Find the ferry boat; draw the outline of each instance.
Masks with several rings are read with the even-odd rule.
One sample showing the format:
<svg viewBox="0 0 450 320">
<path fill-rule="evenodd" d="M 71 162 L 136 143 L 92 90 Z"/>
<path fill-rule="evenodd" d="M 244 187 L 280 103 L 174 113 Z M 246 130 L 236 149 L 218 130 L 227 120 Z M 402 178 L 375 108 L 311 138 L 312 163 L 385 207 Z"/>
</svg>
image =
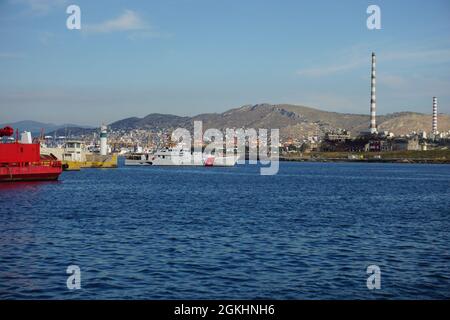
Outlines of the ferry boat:
<svg viewBox="0 0 450 320">
<path fill-rule="evenodd" d="M 85 146 L 83 142 L 78 140 L 67 140 L 62 147 L 50 148 L 46 146 L 41 146 L 41 154 L 53 155 L 62 162 L 64 170 L 71 171 L 78 171 L 82 168 L 117 168 L 117 155 L 115 154 L 102 155 L 97 153 L 93 153 L 89 151 L 87 146 Z"/>
<path fill-rule="evenodd" d="M 24 132 L 20 143 L 17 135 L 16 139 L 8 143 L 2 143 L 0 139 L 0 182 L 25 181 L 48 180 L 57 180 L 62 171 L 62 163 L 55 157 L 51 155 L 45 156 L 40 156 L 40 144 L 32 142 L 30 132 Z M 6 127 L 0 130 L 0 138 L 6 137 L 12 137 L 14 134 L 14 129 L 10 127 Z"/>
<path fill-rule="evenodd" d="M 237 161 L 236 156 L 225 156 L 205 155 L 200 152 L 195 152 L 191 153 L 189 150 L 168 148 L 159 150 L 153 154 L 147 153 L 133 153 L 126 156 L 125 161 L 125 165 L 130 166 L 224 166 L 231 167 L 235 165 Z"/>
</svg>

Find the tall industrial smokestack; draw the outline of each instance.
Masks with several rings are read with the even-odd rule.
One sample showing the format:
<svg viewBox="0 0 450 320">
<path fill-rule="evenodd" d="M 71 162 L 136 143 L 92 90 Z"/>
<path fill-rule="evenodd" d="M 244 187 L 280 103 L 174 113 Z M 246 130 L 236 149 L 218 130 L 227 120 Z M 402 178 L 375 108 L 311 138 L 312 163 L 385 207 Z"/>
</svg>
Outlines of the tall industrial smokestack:
<svg viewBox="0 0 450 320">
<path fill-rule="evenodd" d="M 376 116 L 376 58 L 375 53 L 372 53 L 372 62 L 371 83 L 371 95 L 370 116 L 370 133 L 377 133 Z"/>
<path fill-rule="evenodd" d="M 437 98 L 435 97 L 433 97 L 433 108 L 432 125 L 432 134 L 434 135 L 438 134 L 437 125 Z"/>
</svg>

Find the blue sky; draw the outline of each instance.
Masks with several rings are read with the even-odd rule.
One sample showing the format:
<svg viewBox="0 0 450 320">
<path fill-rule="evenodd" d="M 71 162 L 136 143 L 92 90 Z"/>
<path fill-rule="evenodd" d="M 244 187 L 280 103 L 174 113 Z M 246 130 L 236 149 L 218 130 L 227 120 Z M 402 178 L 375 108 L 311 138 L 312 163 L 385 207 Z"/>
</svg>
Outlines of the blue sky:
<svg viewBox="0 0 450 320">
<path fill-rule="evenodd" d="M 243 105 L 267 102 L 300 104 L 337 112 L 368 113 L 370 87 L 370 53 L 376 51 L 378 63 L 378 111 L 382 114 L 407 110 L 430 113 L 432 96 L 438 96 L 440 112 L 450 113 L 450 4 L 449 0 L 415 1 L 317 0 L 313 1 L 257 0 L 74 1 L 56 0 L 0 0 L 0 123 L 29 119 L 46 122 L 96 125 L 102 122 L 111 122 L 128 116 L 144 116 L 153 112 L 191 115 L 207 112 L 220 112 Z M 67 30 L 66 25 L 66 7 L 75 3 L 81 7 L 81 30 Z M 367 6 L 375 3 L 381 7 L 382 30 L 367 30 Z"/>
</svg>

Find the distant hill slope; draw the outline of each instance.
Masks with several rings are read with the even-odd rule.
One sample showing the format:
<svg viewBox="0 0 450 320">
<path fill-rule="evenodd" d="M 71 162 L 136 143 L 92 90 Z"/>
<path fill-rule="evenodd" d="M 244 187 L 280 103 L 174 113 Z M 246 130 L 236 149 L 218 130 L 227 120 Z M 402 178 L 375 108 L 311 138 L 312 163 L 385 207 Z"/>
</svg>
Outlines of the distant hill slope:
<svg viewBox="0 0 450 320">
<path fill-rule="evenodd" d="M 190 117 L 183 117 L 174 115 L 153 113 L 154 114 L 150 114 L 143 118 L 139 118 L 135 117 L 123 119 L 110 124 L 110 127 L 114 129 L 149 129 L 156 130 L 173 128 L 184 127 L 188 126 L 190 122 Z"/>
<path fill-rule="evenodd" d="M 284 104 L 275 105 L 267 104 L 255 104 L 229 110 L 223 113 L 202 114 L 192 117 L 184 117 L 160 114 L 150 114 L 143 118 L 129 118 L 112 123 L 111 127 L 115 129 L 134 129 L 138 128 L 155 130 L 162 129 L 173 129 L 179 127 L 192 129 L 194 120 L 202 120 L 204 128 L 212 128 L 222 129 L 229 128 L 279 128 L 282 137 L 300 138 L 318 134 L 323 134 L 329 130 L 340 128 L 350 130 L 354 136 L 363 131 L 368 129 L 369 115 L 330 112 L 304 106 Z M 377 116 L 377 122 L 380 130 L 393 131 L 396 135 L 409 133 L 413 131 L 430 131 L 431 123 L 431 115 L 409 112 L 400 112 L 386 115 Z M 438 126 L 441 131 L 450 130 L 450 115 L 439 114 Z"/>
<path fill-rule="evenodd" d="M 42 129 L 45 135 L 52 133 L 56 130 L 67 128 L 81 128 L 79 129 L 92 128 L 88 126 L 82 126 L 75 124 L 65 124 L 59 125 L 51 123 L 44 123 L 36 121 L 26 120 L 22 121 L 17 122 L 0 124 L 0 128 L 3 128 L 5 126 L 10 126 L 20 131 L 30 131 L 33 136 L 40 135 Z"/>
<path fill-rule="evenodd" d="M 54 136 L 65 136 L 72 137 L 70 136 L 78 137 L 91 134 L 99 131 L 99 128 L 87 128 L 74 126 L 70 126 L 68 127 L 62 127 L 48 133 L 45 133 L 45 135 Z"/>
<path fill-rule="evenodd" d="M 193 122 L 197 120 L 203 121 L 203 129 L 216 128 L 222 130 L 228 128 L 264 128 L 269 129 L 276 128 L 280 129 L 281 138 L 302 138 L 315 135 L 322 135 L 329 130 L 340 128 L 349 130 L 354 136 L 368 128 L 369 115 L 330 112 L 300 105 L 280 104 L 275 105 L 267 104 L 257 104 L 255 105 L 247 105 L 220 113 L 201 114 L 193 117 L 179 116 L 167 114 L 153 113 L 142 118 L 134 117 L 124 119 L 111 123 L 110 127 L 115 130 L 145 129 L 154 131 L 175 129 L 181 127 L 189 130 L 193 129 Z M 415 131 L 424 131 L 429 132 L 431 128 L 431 115 L 411 112 L 399 112 L 385 115 L 377 116 L 377 122 L 379 129 L 393 132 L 397 135 L 405 134 Z M 24 121 L 13 125 L 21 130 L 30 130 L 39 133 L 41 128 L 45 128 L 45 133 L 51 135 L 84 135 L 92 133 L 98 129 L 82 127 L 73 125 L 62 125 L 54 128 L 52 124 L 45 124 L 29 121 Z M 450 130 L 450 115 L 439 114 L 438 127 L 440 131 Z"/>
<path fill-rule="evenodd" d="M 397 134 L 406 134 L 414 130 L 418 132 L 423 132 L 421 131 L 430 132 L 431 130 L 431 115 L 415 113 L 402 113 L 395 117 L 389 118 L 387 119 L 379 125 L 380 130 L 388 130 L 393 132 Z M 450 115 L 444 114 L 438 114 L 438 128 L 441 132 L 450 130 Z"/>
</svg>

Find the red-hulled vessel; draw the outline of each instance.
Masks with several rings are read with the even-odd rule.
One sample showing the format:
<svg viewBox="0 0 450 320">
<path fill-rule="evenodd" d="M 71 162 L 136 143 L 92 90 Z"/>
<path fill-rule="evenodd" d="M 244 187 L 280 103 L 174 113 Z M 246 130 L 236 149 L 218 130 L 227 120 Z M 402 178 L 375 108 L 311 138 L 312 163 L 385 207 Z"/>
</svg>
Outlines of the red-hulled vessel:
<svg viewBox="0 0 450 320">
<path fill-rule="evenodd" d="M 57 180 L 62 171 L 62 164 L 54 157 L 41 157 L 40 152 L 40 143 L 20 143 L 17 138 L 13 143 L 0 143 L 0 182 L 11 181 L 25 181 L 48 180 Z M 6 127 L 0 130 L 0 137 L 9 137 L 14 135 L 14 130 L 10 127 Z"/>
</svg>

